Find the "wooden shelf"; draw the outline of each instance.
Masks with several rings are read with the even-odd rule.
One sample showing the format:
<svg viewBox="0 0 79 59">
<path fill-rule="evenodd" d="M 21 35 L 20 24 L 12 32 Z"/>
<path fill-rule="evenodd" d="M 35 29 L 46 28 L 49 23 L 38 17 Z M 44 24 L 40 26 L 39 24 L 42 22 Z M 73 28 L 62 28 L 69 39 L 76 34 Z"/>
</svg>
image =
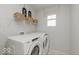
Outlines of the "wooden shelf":
<svg viewBox="0 0 79 59">
<path fill-rule="evenodd" d="M 16 12 L 15 14 L 14 12 L 15 19 L 19 21 L 24 21 L 25 20 L 31 22 L 33 24 L 37 24 L 38 23 L 37 19 L 35 19 L 32 17 L 27 17 L 29 16 L 26 17 L 22 14 L 18 12 Z"/>
</svg>

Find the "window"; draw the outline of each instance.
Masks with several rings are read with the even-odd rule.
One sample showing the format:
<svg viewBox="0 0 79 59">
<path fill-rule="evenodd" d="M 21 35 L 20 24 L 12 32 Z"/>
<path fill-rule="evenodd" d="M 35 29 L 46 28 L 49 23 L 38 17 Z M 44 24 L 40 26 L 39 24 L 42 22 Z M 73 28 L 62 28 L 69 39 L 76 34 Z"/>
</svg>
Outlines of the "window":
<svg viewBox="0 0 79 59">
<path fill-rule="evenodd" d="M 56 24 L 56 14 L 51 15 L 47 16 L 47 26 L 54 26 L 55 28 Z"/>
</svg>

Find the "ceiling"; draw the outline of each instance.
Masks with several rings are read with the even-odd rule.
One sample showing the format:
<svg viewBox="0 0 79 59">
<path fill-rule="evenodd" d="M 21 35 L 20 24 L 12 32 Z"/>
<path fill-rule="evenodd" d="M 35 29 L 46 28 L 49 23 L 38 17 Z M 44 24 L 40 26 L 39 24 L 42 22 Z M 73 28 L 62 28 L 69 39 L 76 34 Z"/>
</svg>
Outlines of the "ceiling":
<svg viewBox="0 0 79 59">
<path fill-rule="evenodd" d="M 41 9 L 49 7 L 53 6 L 52 7 L 56 5 L 54 4 L 30 4 L 31 7 L 37 9 Z"/>
</svg>

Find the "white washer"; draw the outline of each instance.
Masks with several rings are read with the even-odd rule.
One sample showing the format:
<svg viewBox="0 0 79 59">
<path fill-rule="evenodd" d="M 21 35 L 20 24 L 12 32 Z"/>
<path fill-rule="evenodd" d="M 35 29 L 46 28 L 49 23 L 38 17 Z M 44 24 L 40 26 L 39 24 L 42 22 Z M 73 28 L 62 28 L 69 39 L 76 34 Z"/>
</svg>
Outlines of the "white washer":
<svg viewBox="0 0 79 59">
<path fill-rule="evenodd" d="M 8 40 L 6 46 L 7 50 L 6 54 L 13 55 L 38 55 L 42 54 L 43 50 L 42 43 L 40 40 L 40 36 L 39 38 L 40 34 L 36 33 L 32 33 L 34 34 L 21 35 L 16 36 L 8 37 Z"/>
</svg>

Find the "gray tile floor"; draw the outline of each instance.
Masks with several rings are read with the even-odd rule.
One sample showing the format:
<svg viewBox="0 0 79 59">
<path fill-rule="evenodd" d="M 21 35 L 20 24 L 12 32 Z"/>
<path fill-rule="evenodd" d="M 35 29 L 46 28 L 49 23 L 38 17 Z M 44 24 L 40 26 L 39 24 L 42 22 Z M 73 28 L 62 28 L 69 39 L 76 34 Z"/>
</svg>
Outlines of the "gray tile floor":
<svg viewBox="0 0 79 59">
<path fill-rule="evenodd" d="M 50 51 L 49 50 L 48 55 L 68 55 L 68 54 L 60 51 L 54 50 Z"/>
</svg>

